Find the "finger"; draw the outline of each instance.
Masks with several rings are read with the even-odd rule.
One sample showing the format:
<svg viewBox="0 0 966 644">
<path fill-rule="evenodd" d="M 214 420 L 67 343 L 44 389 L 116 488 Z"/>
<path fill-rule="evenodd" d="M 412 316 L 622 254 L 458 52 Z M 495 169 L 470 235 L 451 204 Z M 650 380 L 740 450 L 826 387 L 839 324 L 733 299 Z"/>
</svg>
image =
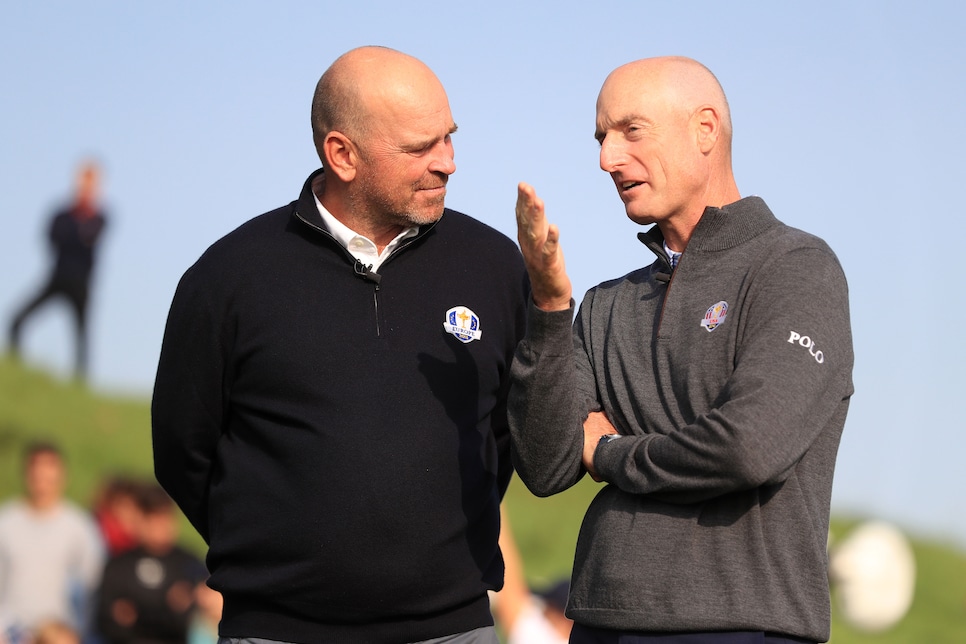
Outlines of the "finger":
<svg viewBox="0 0 966 644">
<path fill-rule="evenodd" d="M 536 196 L 535 189 L 531 185 L 521 181 L 518 185 L 518 204 L 522 201 L 531 201 Z"/>
<path fill-rule="evenodd" d="M 549 256 L 557 253 L 559 246 L 559 237 L 560 235 L 558 226 L 554 224 L 550 224 L 547 229 L 546 240 L 543 246 L 544 253 Z"/>
<path fill-rule="evenodd" d="M 518 186 L 518 193 L 515 211 L 517 223 L 518 227 L 523 228 L 529 226 L 529 218 L 526 214 L 532 202 L 533 191 L 532 187 L 525 183 L 521 182 Z"/>
<path fill-rule="evenodd" d="M 544 224 L 545 219 L 544 214 L 544 202 L 537 196 L 533 187 L 525 183 L 521 183 L 518 187 L 518 197 L 516 207 L 516 214 L 518 227 L 522 230 L 541 230 Z"/>
</svg>

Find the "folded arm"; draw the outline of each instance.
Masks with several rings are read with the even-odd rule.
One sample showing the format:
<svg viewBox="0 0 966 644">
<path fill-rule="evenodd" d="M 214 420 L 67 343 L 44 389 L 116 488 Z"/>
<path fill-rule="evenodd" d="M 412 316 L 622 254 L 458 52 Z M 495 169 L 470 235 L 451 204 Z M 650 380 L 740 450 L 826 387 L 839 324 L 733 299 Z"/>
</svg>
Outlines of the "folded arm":
<svg viewBox="0 0 966 644">
<path fill-rule="evenodd" d="M 646 427 L 620 428 L 627 437 L 600 445 L 594 452 L 594 465 L 600 477 L 627 492 L 648 495 L 665 502 L 693 503 L 732 492 L 784 481 L 852 393 L 851 372 L 853 359 L 846 284 L 839 265 L 830 252 L 804 248 L 789 254 L 762 272 L 753 303 L 742 313 L 746 320 L 734 368 L 711 407 L 687 425 L 669 433 L 648 432 Z"/>
</svg>

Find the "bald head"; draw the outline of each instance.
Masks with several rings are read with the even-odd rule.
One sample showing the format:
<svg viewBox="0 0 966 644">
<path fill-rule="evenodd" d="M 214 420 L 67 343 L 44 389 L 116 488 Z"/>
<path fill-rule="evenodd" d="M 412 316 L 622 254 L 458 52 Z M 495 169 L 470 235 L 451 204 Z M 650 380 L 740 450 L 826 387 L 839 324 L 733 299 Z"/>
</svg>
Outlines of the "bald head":
<svg viewBox="0 0 966 644">
<path fill-rule="evenodd" d="M 605 80 L 597 101 L 596 137 L 601 145 L 601 168 L 611 175 L 629 217 L 640 224 L 657 223 L 674 250 L 682 250 L 706 206 L 723 206 L 740 198 L 731 167 L 732 126 L 727 100 L 716 78 L 706 67 L 691 59 L 679 57 L 663 57 L 635 61 L 617 68 Z"/>
<path fill-rule="evenodd" d="M 606 79 L 598 99 L 598 109 L 606 94 L 612 95 L 616 92 L 633 92 L 657 98 L 676 113 L 689 116 L 708 105 L 715 110 L 720 121 L 721 129 L 719 141 L 724 151 L 731 153 L 732 126 L 729 106 L 724 92 L 716 76 L 704 65 L 690 58 L 675 56 L 668 56 L 637 60 L 617 68 Z"/>
<path fill-rule="evenodd" d="M 322 142 L 331 131 L 339 131 L 354 140 L 363 141 L 376 129 L 392 127 L 392 119 L 407 108 L 427 104 L 427 97 L 441 97 L 445 101 L 445 91 L 432 70 L 418 59 L 393 49 L 376 46 L 367 46 L 351 50 L 338 58 L 321 77 L 317 85 L 313 101 L 311 119 L 315 144 L 324 165 L 326 160 L 322 151 Z"/>
<path fill-rule="evenodd" d="M 426 65 L 414 57 L 387 48 L 370 46 L 352 50 L 337 59 L 319 80 L 313 102 L 312 119 L 314 141 L 325 172 L 312 183 L 314 192 L 329 213 L 355 232 L 372 240 L 379 248 L 406 228 L 435 222 L 443 215 L 447 179 L 456 170 L 451 136 L 456 130 L 446 93 L 437 77 Z"/>
</svg>

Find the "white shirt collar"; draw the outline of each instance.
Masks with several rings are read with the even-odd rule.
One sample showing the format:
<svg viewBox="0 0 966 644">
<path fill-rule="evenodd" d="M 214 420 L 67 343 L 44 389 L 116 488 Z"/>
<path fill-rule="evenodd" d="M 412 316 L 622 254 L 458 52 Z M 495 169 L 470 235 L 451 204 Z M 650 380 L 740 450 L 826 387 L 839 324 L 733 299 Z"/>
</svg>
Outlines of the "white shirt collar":
<svg viewBox="0 0 966 644">
<path fill-rule="evenodd" d="M 383 262 L 400 244 L 404 240 L 417 235 L 419 230 L 418 226 L 413 226 L 405 229 L 398 235 L 379 254 L 376 244 L 366 237 L 355 232 L 341 222 L 324 207 L 317 195 L 313 191 L 313 196 L 318 210 L 329 233 L 358 260 L 367 265 L 371 265 L 370 270 L 376 272 Z"/>
</svg>

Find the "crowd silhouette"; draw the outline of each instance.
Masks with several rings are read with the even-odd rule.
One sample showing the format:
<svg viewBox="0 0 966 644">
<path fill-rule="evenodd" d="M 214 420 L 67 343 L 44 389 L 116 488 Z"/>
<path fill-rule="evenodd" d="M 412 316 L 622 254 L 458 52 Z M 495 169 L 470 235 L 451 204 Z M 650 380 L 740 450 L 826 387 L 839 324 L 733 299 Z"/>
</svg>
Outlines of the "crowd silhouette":
<svg viewBox="0 0 966 644">
<path fill-rule="evenodd" d="M 65 457 L 56 443 L 30 442 L 23 453 L 24 494 L 0 505 L 0 644 L 186 644 L 215 644 L 221 597 L 205 584 L 207 574 L 203 561 L 177 544 L 177 511 L 171 499 L 154 481 L 138 477 L 108 476 L 89 510 L 63 497 L 68 472 Z"/>
<path fill-rule="evenodd" d="M 217 644 L 222 602 L 220 594 L 205 583 L 207 572 L 201 560 L 178 544 L 178 511 L 168 495 L 150 478 L 125 475 L 105 475 L 88 509 L 64 497 L 68 473 L 67 458 L 57 443 L 35 440 L 26 445 L 23 455 L 23 494 L 0 504 L 0 644 Z M 566 642 L 572 622 L 564 616 L 568 588 L 566 579 L 535 591 L 527 584 L 522 560 L 505 511 L 500 541 L 506 564 L 505 589 L 491 595 L 494 616 L 507 644 L 558 644 Z"/>
</svg>

